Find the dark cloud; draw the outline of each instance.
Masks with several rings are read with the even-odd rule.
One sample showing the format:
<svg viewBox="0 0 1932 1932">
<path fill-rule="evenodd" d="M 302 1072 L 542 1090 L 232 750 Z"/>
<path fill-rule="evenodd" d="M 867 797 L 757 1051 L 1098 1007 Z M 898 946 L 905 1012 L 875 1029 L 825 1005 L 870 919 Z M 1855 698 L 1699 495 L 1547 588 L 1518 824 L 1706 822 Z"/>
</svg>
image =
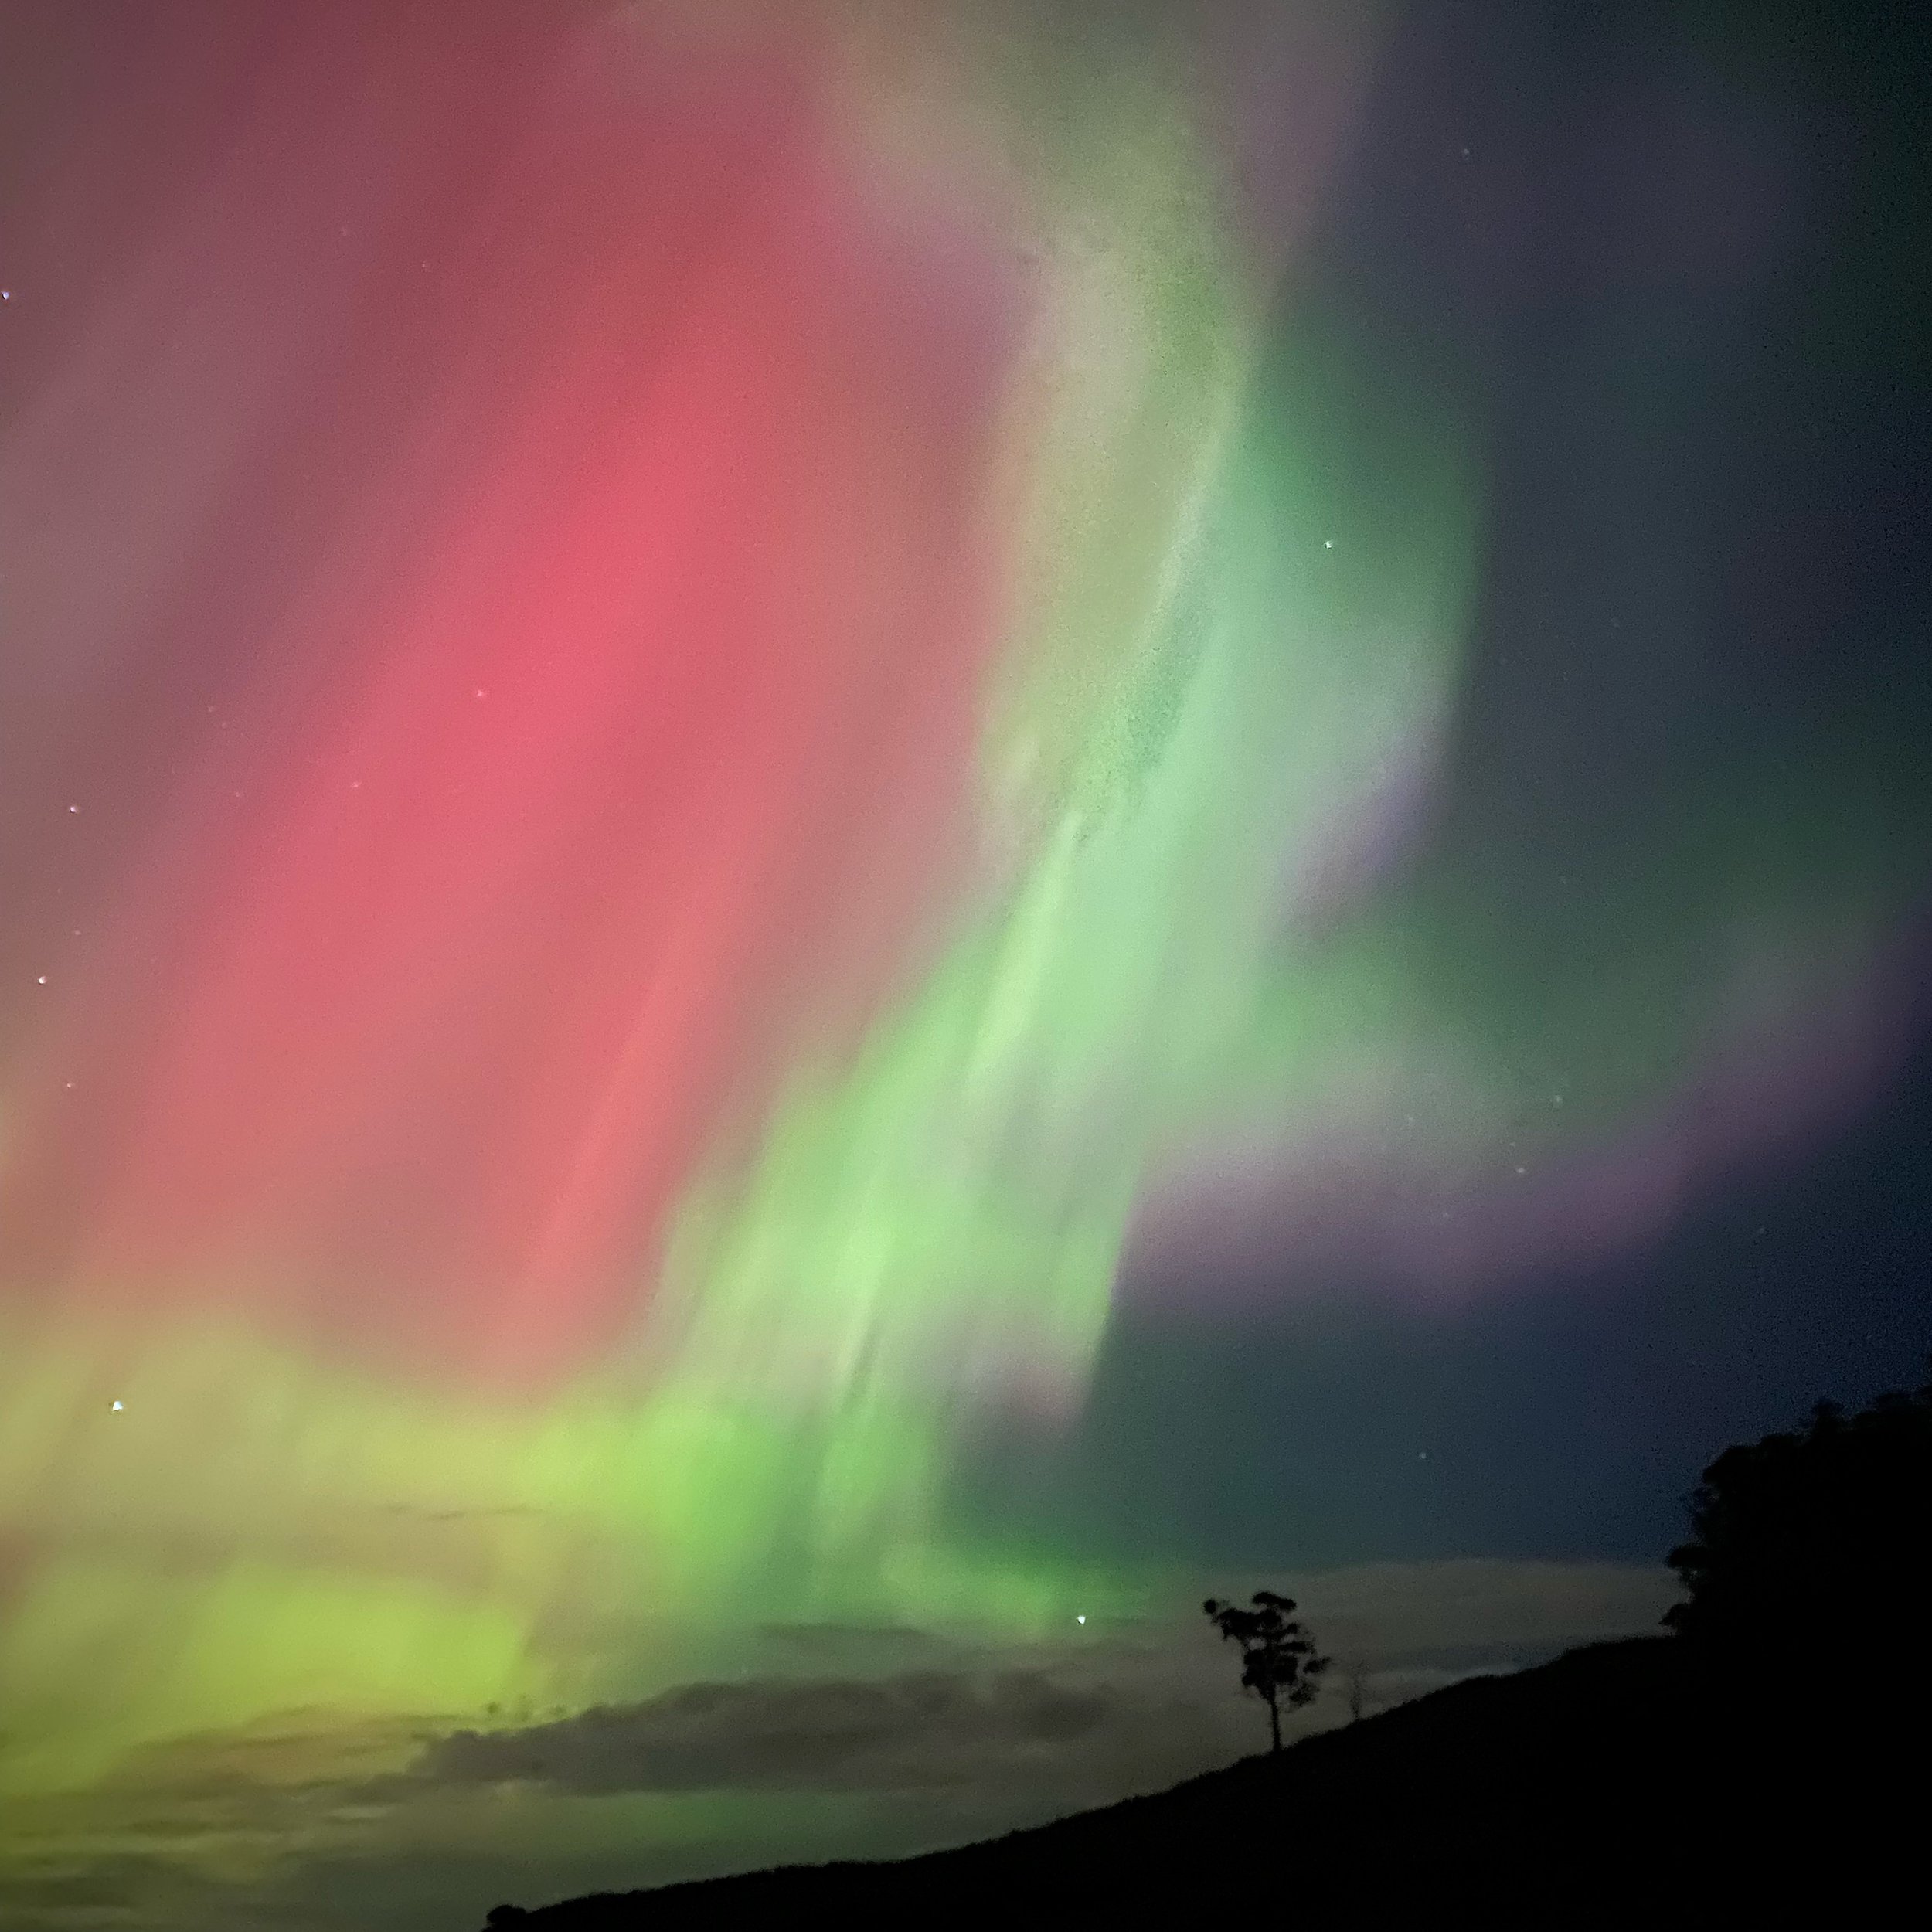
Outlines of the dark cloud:
<svg viewBox="0 0 1932 1932">
<path fill-rule="evenodd" d="M 777 1666 L 740 1679 L 687 1684 L 636 1703 L 597 1707 L 552 1723 L 445 1734 L 426 1746 L 405 1777 L 381 1784 L 385 1797 L 514 1784 L 574 1794 L 685 1792 L 937 1794 L 955 1803 L 974 1795 L 1053 1806 L 1104 1802 L 1177 1781 L 1257 1749 L 1266 1738 L 1260 1714 L 1196 1607 L 1207 1589 L 1247 1588 L 1264 1581 L 1297 1596 L 1326 1648 L 1366 1672 L 1370 1706 L 1377 1709 L 1468 1674 L 1536 1662 L 1575 1641 L 1654 1629 L 1675 1586 L 1661 1567 L 1470 1561 L 1433 1565 L 1386 1564 L 1309 1578 L 1250 1578 L 1243 1583 L 1191 1581 L 1179 1607 L 1151 1620 L 1087 1625 L 1067 1640 L 987 1648 L 920 1631 L 815 1627 L 764 1633 L 763 1651 Z M 1344 1716 L 1343 1699 L 1332 1687 L 1298 1726 L 1317 1729 Z"/>
<path fill-rule="evenodd" d="M 454 1733 L 429 1747 L 413 1775 L 440 1784 L 536 1782 L 581 1792 L 750 1787 L 770 1789 L 905 1789 L 975 1782 L 1007 1766 L 1022 1770 L 1072 1745 L 1089 1746 L 1136 1713 L 1105 1687 L 1065 1684 L 1044 1670 L 980 1672 L 918 1671 L 873 1680 L 772 1679 L 684 1686 L 634 1706 L 596 1708 L 561 1721 L 512 1731 Z"/>
</svg>

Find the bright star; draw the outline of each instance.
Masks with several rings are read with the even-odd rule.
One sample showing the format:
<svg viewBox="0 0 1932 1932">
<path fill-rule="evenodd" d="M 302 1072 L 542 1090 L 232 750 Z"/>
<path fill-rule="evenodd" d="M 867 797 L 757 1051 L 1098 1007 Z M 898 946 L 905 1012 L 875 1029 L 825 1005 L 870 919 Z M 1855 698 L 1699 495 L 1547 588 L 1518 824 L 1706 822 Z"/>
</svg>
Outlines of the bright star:
<svg viewBox="0 0 1932 1932">
<path fill-rule="evenodd" d="M 1077 1623 L 1083 1626 L 1087 1620 L 1084 1614 L 1078 1614 L 1076 1620 Z"/>
<path fill-rule="evenodd" d="M 123 1403 L 118 1400 L 114 1400 L 111 1405 L 112 1410 L 115 1412 L 120 1412 L 123 1410 L 124 1406 Z"/>
</svg>

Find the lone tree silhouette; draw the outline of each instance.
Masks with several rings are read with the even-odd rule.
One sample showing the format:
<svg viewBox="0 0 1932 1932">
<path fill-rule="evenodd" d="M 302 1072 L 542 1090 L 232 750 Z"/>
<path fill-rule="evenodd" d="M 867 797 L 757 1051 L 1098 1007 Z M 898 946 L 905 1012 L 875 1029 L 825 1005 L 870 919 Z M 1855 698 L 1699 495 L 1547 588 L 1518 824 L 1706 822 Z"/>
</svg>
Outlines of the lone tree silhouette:
<svg viewBox="0 0 1932 1932">
<path fill-rule="evenodd" d="M 1925 1689 L 1928 1629 L 1932 1631 L 1932 1386 L 1912 1394 L 1888 1393 L 1849 1417 L 1833 1403 L 1819 1403 L 1802 1433 L 1776 1434 L 1726 1450 L 1710 1464 L 1690 1500 L 1692 1538 L 1668 1554 L 1689 1594 L 1663 1620 L 1710 1663 L 1753 1676 L 1789 1671 L 1800 1652 L 1862 1679 L 1879 1672 L 1893 1689 Z"/>
<path fill-rule="evenodd" d="M 1294 1617 L 1295 1601 L 1264 1590 L 1254 1594 L 1251 1610 L 1210 1598 L 1203 1604 L 1203 1611 L 1225 1639 L 1237 1644 L 1243 1656 L 1242 1683 L 1264 1699 L 1269 1712 L 1272 1753 L 1281 1751 L 1281 1709 L 1284 1704 L 1294 1709 L 1312 1702 L 1320 1687 L 1316 1681 L 1331 1661 L 1317 1653 L 1312 1635 Z"/>
</svg>

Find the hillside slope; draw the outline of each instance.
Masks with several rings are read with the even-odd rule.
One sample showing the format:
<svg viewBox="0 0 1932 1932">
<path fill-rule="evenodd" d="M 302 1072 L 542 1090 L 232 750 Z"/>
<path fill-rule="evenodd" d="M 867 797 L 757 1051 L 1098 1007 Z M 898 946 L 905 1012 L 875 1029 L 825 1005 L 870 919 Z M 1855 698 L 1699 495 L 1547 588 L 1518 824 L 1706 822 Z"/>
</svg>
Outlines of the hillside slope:
<svg viewBox="0 0 1932 1932">
<path fill-rule="evenodd" d="M 733 1924 L 791 1913 L 864 1925 L 1001 1912 L 1023 1920 L 1278 1910 L 1310 1926 L 1495 1922 L 1556 1927 L 1621 1923 L 1638 1912 L 1652 1925 L 1777 1924 L 1813 1896 L 1853 1909 L 1906 1879 L 1907 1845 L 1924 1814 L 1924 1735 L 1915 1723 L 1839 1709 L 1778 1713 L 1702 1683 L 1673 1639 L 1593 1645 L 1519 1675 L 1468 1680 L 1393 1711 L 1153 1795 L 991 1842 L 892 1863 L 803 1867 L 554 1904 L 509 1921 L 528 1932 Z"/>
</svg>

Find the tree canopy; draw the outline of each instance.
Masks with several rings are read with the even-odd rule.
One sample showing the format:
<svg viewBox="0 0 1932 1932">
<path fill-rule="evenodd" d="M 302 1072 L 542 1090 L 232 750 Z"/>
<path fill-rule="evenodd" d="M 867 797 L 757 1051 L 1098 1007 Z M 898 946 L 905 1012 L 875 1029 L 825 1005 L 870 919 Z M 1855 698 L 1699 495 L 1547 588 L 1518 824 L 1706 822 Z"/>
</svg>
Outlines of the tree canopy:
<svg viewBox="0 0 1932 1932">
<path fill-rule="evenodd" d="M 1850 1416 L 1828 1402 L 1818 1403 L 1804 1429 L 1728 1448 L 1709 1466 L 1691 1500 L 1692 1538 L 1669 1553 L 1688 1594 L 1665 1621 L 1707 1655 L 1750 1667 L 1808 1658 L 1822 1668 L 1840 1668 L 1869 1682 L 1870 1672 L 1906 1673 L 1921 1685 L 1927 1675 L 1926 1631 L 1932 1629 L 1932 1386 L 1913 1393 L 1888 1393 Z"/>
<path fill-rule="evenodd" d="M 1226 1639 L 1238 1645 L 1243 1657 L 1242 1683 L 1264 1699 L 1269 1711 L 1272 1751 L 1281 1750 L 1281 1708 L 1298 1708 L 1312 1701 L 1320 1688 L 1317 1681 L 1331 1660 L 1318 1654 L 1312 1636 L 1294 1614 L 1298 1607 L 1294 1600 L 1263 1590 L 1253 1596 L 1251 1609 L 1211 1598 L 1204 1602 L 1203 1611 Z"/>
</svg>

